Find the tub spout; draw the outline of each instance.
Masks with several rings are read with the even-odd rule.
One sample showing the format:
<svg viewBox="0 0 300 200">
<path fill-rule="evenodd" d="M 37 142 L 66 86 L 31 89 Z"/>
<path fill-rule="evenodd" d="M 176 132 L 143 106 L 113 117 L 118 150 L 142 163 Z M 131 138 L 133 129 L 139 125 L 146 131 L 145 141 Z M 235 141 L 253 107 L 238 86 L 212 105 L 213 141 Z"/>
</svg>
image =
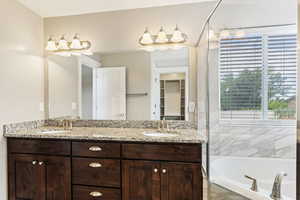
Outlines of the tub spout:
<svg viewBox="0 0 300 200">
<path fill-rule="evenodd" d="M 287 176 L 287 173 L 283 172 L 282 172 L 278 174 L 277 174 L 274 181 L 273 186 L 272 192 L 270 196 L 270 197 L 275 200 L 279 200 L 283 199 L 281 197 L 281 186 L 282 180 L 284 176 Z"/>
<path fill-rule="evenodd" d="M 249 179 L 253 181 L 252 184 L 252 185 L 250 189 L 255 192 L 258 192 L 257 180 L 254 178 L 247 175 L 245 175 L 245 178 Z"/>
</svg>

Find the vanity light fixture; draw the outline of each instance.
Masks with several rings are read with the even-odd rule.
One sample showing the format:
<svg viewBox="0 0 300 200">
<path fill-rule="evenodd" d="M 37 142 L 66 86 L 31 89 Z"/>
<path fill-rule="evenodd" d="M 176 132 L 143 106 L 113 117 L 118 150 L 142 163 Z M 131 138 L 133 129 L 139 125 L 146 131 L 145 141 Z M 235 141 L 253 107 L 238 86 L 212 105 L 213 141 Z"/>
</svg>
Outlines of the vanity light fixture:
<svg viewBox="0 0 300 200">
<path fill-rule="evenodd" d="M 147 26 L 145 30 L 145 31 L 142 37 L 141 37 L 139 42 L 142 44 L 146 45 L 153 44 L 153 39 L 151 33 L 149 32 Z"/>
<path fill-rule="evenodd" d="M 174 49 L 179 49 L 183 47 L 184 47 L 184 43 L 186 42 L 187 38 L 186 34 L 180 31 L 180 30 L 177 25 L 174 30 L 173 34 L 167 34 L 165 31 L 163 27 L 161 27 L 157 35 L 153 35 L 152 36 L 147 27 L 144 32 L 144 33 L 140 39 L 139 38 L 139 43 L 142 47 L 144 50 L 149 51 L 161 50 Z"/>
<path fill-rule="evenodd" d="M 63 37 L 65 36 L 62 36 L 59 41 L 58 44 L 58 49 L 65 50 L 69 50 L 70 49 L 68 43 L 68 41 Z"/>
<path fill-rule="evenodd" d="M 156 38 L 155 42 L 161 44 L 163 44 L 169 42 L 169 40 L 166 33 L 165 32 L 162 26 Z"/>
<path fill-rule="evenodd" d="M 47 44 L 46 50 L 49 51 L 57 51 L 58 50 L 57 45 L 55 41 L 52 37 L 49 37 Z"/>
<path fill-rule="evenodd" d="M 83 48 L 83 47 L 78 34 L 74 34 L 76 35 L 74 36 L 70 46 L 71 49 L 79 50 Z"/>
<path fill-rule="evenodd" d="M 176 27 L 172 36 L 171 41 L 174 43 L 179 43 L 184 42 L 186 38 L 184 37 L 186 37 L 185 34 L 182 33 L 179 29 L 177 25 L 176 26 Z"/>
<path fill-rule="evenodd" d="M 92 53 L 90 50 L 91 46 L 91 42 L 89 41 L 84 41 L 80 40 L 80 38 L 78 34 L 75 34 L 72 41 L 70 42 L 65 39 L 64 35 L 62 36 L 61 37 L 59 41 L 57 42 L 52 38 L 54 37 L 49 37 L 46 48 L 46 50 L 55 54 L 63 56 L 67 56 L 76 55 L 76 56 L 84 54 L 85 55 L 92 55 Z"/>
</svg>

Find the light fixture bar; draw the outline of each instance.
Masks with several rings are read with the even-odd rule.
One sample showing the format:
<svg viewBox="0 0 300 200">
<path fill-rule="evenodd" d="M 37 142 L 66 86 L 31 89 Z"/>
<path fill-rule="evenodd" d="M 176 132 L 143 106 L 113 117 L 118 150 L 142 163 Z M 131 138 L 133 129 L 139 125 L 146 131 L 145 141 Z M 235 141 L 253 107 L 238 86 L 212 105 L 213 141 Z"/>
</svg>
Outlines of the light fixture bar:
<svg viewBox="0 0 300 200">
<path fill-rule="evenodd" d="M 77 35 L 76 33 L 71 42 L 66 40 L 64 36 L 62 36 L 58 42 L 53 39 L 53 37 L 49 37 L 49 39 L 47 43 L 46 50 L 50 52 L 55 53 L 59 55 L 78 55 L 82 54 L 91 55 L 92 53 L 90 50 L 91 46 L 92 46 L 90 41 L 84 41 L 80 40 L 78 33 Z"/>
</svg>

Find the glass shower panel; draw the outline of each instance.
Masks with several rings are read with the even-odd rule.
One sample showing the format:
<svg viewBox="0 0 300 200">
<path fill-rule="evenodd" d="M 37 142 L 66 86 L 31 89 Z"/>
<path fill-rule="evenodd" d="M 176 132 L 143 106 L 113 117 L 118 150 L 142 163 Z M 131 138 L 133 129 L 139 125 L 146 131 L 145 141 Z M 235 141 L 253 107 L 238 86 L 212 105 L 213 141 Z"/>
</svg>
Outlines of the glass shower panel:
<svg viewBox="0 0 300 200">
<path fill-rule="evenodd" d="M 209 44 L 209 40 L 208 36 L 209 32 L 209 25 L 207 24 L 204 28 L 199 42 L 199 46 L 197 47 L 198 72 L 198 88 L 197 86 L 198 92 L 197 90 L 198 98 L 198 129 L 201 133 L 202 134 L 206 134 L 208 137 L 208 123 L 207 125 L 208 119 L 207 121 L 208 115 L 208 99 L 206 98 L 208 93 L 207 88 L 207 82 L 208 82 L 207 78 L 208 60 Z M 209 149 L 208 146 L 209 143 L 202 145 L 202 165 L 206 175 L 209 173 L 208 160 Z"/>
<path fill-rule="evenodd" d="M 271 194 L 274 180 L 277 174 L 285 171 L 288 175 L 282 179 L 282 195 L 287 199 L 295 199 L 296 193 L 296 125 L 295 127 L 296 101 L 297 32 L 296 25 L 297 19 L 296 0 L 290 0 L 284 1 L 280 0 L 273 1 L 270 7 L 270 1 L 255 1 L 250 0 L 236 1 L 228 1 L 224 0 L 209 22 L 208 69 L 207 67 L 208 79 L 206 87 L 208 91 L 209 135 L 208 151 L 209 155 L 209 177 L 211 182 L 226 188 L 250 199 L 268 199 Z M 254 178 L 258 181 L 259 192 L 255 192 L 250 189 Z"/>
</svg>

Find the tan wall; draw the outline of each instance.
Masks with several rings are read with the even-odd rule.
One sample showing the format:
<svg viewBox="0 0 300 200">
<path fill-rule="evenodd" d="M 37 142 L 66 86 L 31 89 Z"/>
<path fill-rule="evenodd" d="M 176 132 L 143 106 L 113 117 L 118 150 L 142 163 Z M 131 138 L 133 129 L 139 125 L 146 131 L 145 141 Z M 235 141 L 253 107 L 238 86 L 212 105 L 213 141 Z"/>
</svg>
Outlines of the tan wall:
<svg viewBox="0 0 300 200">
<path fill-rule="evenodd" d="M 151 105 L 150 98 L 151 88 L 150 83 L 151 85 L 151 66 L 150 53 L 143 51 L 138 51 L 134 52 L 128 52 L 109 54 L 101 56 L 101 61 L 102 67 L 117 67 L 124 66 L 126 67 L 127 93 L 148 93 L 148 96 L 127 96 L 127 120 L 148 120 L 152 117 L 150 115 Z"/>
<path fill-rule="evenodd" d="M 167 32 L 172 33 L 177 23 L 183 31 L 187 33 L 189 43 L 194 44 L 198 38 L 202 25 L 209 13 L 215 3 L 213 2 L 207 3 L 201 3 L 171 6 L 128 10 L 90 14 L 74 16 L 49 18 L 45 18 L 45 36 L 54 35 L 57 37 L 65 33 L 67 38 L 72 38 L 74 33 L 79 33 L 83 39 L 91 40 L 92 44 L 92 48 L 94 52 L 111 52 L 131 50 L 135 50 L 139 48 L 138 41 L 139 37 L 143 34 L 146 25 L 154 35 L 159 31 L 160 26 L 164 26 Z"/>
<path fill-rule="evenodd" d="M 30 11 L 22 6 L 17 1 L 7 0 L 1 0 L 0 13 L 0 22 L 1 26 L 0 37 L 0 56 L 1 60 L 0 75 L 0 91 L 1 95 L 0 106 L 0 130 L 3 124 L 8 123 L 42 119 L 44 118 L 44 113 L 39 111 L 40 102 L 43 102 L 43 59 L 42 55 L 43 51 L 43 23 L 42 18 L 34 14 Z M 0 135 L 1 146 L 0 175 L 0 199 L 3 200 L 7 199 L 6 172 L 6 140 Z"/>
</svg>

